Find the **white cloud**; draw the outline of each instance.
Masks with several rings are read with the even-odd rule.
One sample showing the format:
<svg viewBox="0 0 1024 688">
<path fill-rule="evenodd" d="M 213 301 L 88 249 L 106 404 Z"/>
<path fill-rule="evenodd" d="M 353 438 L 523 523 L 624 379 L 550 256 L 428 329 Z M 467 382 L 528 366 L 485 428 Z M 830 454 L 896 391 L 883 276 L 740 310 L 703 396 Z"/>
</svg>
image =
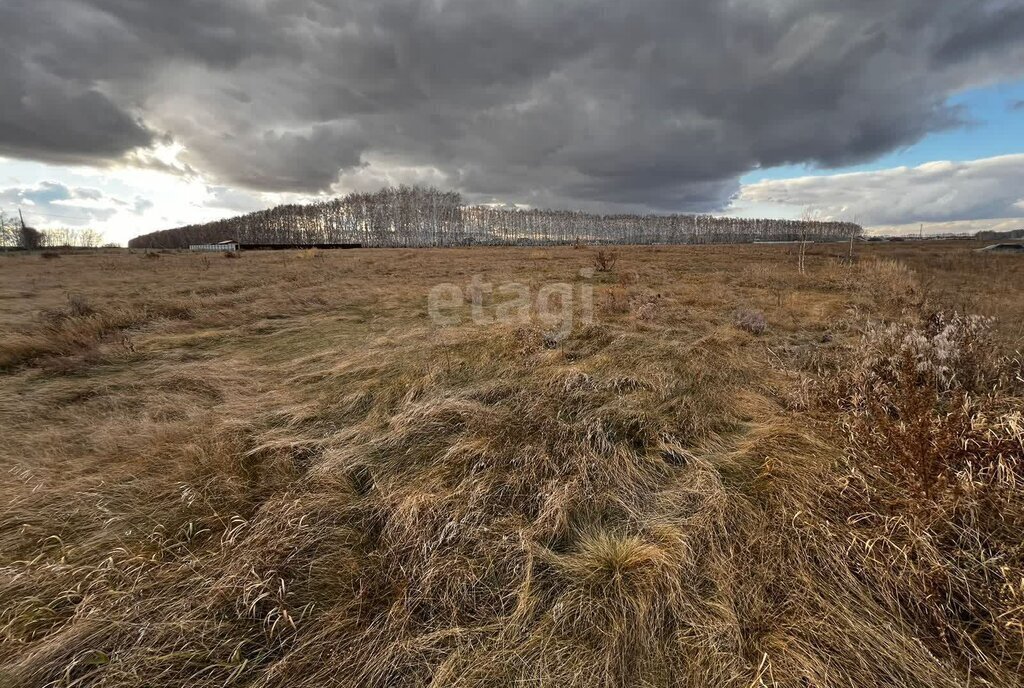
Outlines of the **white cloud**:
<svg viewBox="0 0 1024 688">
<path fill-rule="evenodd" d="M 202 177 L 192 173 L 183 173 L 172 155 L 156 164 L 144 166 L 74 167 L 0 159 L 0 168 L 11 174 L 0 181 L 0 209 L 15 216 L 22 209 L 27 224 L 42 229 L 64 227 L 93 229 L 102 232 L 105 241 L 126 244 L 128 240 L 142 233 L 193 223 L 205 222 L 287 202 L 304 202 L 311 199 L 233 190 L 211 185 Z"/>
<path fill-rule="evenodd" d="M 871 227 L 869 234 L 900 235 L 909 235 L 914 236 L 922 231 L 926 236 L 949 235 L 972 235 L 982 231 L 1010 231 L 1024 228 L 1024 221 L 1018 218 L 996 218 L 992 219 L 954 221 L 939 223 L 913 223 L 901 225 L 886 225 Z"/>
<path fill-rule="evenodd" d="M 735 203 L 740 206 L 777 205 L 809 209 L 833 218 L 855 220 L 869 228 L 898 228 L 925 223 L 933 226 L 928 231 L 963 231 L 964 227 L 987 229 L 996 225 L 1014 224 L 1016 218 L 1024 219 L 1024 153 L 962 162 L 936 161 L 913 167 L 902 167 L 874 171 L 763 181 L 744 186 Z"/>
</svg>

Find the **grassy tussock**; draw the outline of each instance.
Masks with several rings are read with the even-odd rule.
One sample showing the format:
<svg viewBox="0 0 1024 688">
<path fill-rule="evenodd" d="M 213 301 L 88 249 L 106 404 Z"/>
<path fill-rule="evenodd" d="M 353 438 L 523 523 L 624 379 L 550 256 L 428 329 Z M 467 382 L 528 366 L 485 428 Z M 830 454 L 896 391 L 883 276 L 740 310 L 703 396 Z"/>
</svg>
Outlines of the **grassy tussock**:
<svg viewBox="0 0 1024 688">
<path fill-rule="evenodd" d="M 185 301 L 160 302 L 129 308 L 120 307 L 104 308 L 94 306 L 82 295 L 68 295 L 67 306 L 43 311 L 35 325 L 4 339 L 0 346 L 0 370 L 38 363 L 43 363 L 55 370 L 68 370 L 89 363 L 95 363 L 110 355 L 113 347 L 114 354 L 131 352 L 130 339 L 125 338 L 126 331 L 159 319 L 187 320 L 193 317 L 193 305 Z"/>
<path fill-rule="evenodd" d="M 716 248 L 693 258 L 683 249 L 624 252 L 618 270 L 634 272 L 627 284 L 597 283 L 598 300 L 621 289 L 627 303 L 550 348 L 540 324 L 435 329 L 419 313 L 430 284 L 480 274 L 565 280 L 591 259 L 572 249 L 550 251 L 542 261 L 517 251 L 397 252 L 295 257 L 254 255 L 209 266 L 171 253 L 148 265 L 157 284 L 177 283 L 180 270 L 194 270 L 192 286 L 172 299 L 196 299 L 191 318 L 135 321 L 137 350 L 122 360 L 85 363 L 77 376 L 56 376 L 32 358 L 9 370 L 0 405 L 8 430 L 0 513 L 0 686 L 110 686 L 903 686 L 1020 685 L 1022 616 L 1020 370 L 991 322 L 961 317 L 922 319 L 914 309 L 932 299 L 915 270 L 881 283 L 870 259 L 848 266 L 811 254 L 805 276 L 783 254 Z M 140 313 L 142 299 L 106 302 L 96 297 L 57 318 L 69 328 L 122 307 Z M 756 339 L 732 325 L 739 308 L 759 308 L 773 326 Z M 34 317 L 23 318 L 19 336 L 46 340 Z M 90 291 L 112 288 L 119 273 L 104 270 Z M 914 280 L 914 300 L 901 299 L 905 278 Z M 658 304 L 652 319 L 638 313 L 648 303 Z"/>
</svg>

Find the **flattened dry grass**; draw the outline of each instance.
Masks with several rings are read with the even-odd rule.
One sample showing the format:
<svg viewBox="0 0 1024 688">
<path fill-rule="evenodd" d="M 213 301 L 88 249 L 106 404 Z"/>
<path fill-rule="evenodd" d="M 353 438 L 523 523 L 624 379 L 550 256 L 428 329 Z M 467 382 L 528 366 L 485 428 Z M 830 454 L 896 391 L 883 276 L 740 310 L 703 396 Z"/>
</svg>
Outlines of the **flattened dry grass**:
<svg viewBox="0 0 1024 688">
<path fill-rule="evenodd" d="M 438 329 L 425 318 L 427 290 L 441 281 L 578 282 L 591 256 L 571 249 L 252 254 L 216 263 L 185 254 L 123 255 L 121 270 L 91 269 L 88 255 L 11 264 L 0 295 L 34 289 L 23 301 L 0 300 L 12 331 L 0 338 L 0 352 L 36 346 L 1 372 L 0 413 L 6 432 L 0 507 L 0 686 L 904 686 L 1021 685 L 1024 581 L 1018 369 L 1006 326 L 974 330 L 970 342 L 922 316 L 941 300 L 914 269 L 865 258 L 850 267 L 816 247 L 803 276 L 783 247 L 650 247 L 621 250 L 614 274 L 594 279 L 599 320 L 554 343 L 540 322 Z M 116 351 L 108 333 L 87 361 L 73 348 L 47 348 L 46 312 L 60 309 L 60 328 L 125 311 L 133 318 L 108 322 L 133 348 Z M 943 470 L 921 474 L 913 461 L 916 423 L 943 421 L 966 394 L 970 412 L 940 427 L 971 444 L 974 460 L 942 450 L 922 455 Z M 925 386 L 898 376 L 907 333 L 921 336 L 912 367 L 940 356 L 946 369 Z M 736 326 L 734 315 L 744 309 L 761 311 L 770 327 L 758 337 Z M 188 318 L 153 310 L 157 298 L 187 306 Z"/>
</svg>

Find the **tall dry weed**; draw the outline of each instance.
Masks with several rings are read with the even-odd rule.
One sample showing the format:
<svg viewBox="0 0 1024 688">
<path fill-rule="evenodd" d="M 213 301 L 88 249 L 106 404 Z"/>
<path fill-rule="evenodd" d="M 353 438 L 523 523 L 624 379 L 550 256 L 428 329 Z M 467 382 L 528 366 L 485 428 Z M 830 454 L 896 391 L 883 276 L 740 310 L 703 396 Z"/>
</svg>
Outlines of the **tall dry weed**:
<svg viewBox="0 0 1024 688">
<path fill-rule="evenodd" d="M 873 326 L 867 331 L 826 396 L 837 398 L 842 406 L 839 424 L 847 439 L 852 471 L 834 497 L 834 507 L 853 527 L 848 535 L 852 562 L 874 586 L 914 618 L 933 650 L 1000 671 L 1020 672 L 1024 658 L 1023 612 L 1019 584 L 1024 578 L 1024 552 L 1019 545 L 1024 523 L 1024 399 L 1020 359 L 1000 355 L 991 320 L 973 316 L 937 314 L 921 325 L 907 322 Z"/>
</svg>

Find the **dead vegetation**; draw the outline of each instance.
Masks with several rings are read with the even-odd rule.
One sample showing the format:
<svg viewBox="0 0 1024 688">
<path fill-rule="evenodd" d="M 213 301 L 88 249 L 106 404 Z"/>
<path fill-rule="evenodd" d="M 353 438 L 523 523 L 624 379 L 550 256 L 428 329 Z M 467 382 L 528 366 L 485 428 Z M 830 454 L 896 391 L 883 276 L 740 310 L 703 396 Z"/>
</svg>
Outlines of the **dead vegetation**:
<svg viewBox="0 0 1024 688">
<path fill-rule="evenodd" d="M 594 266 L 597 272 L 607 273 L 614 271 L 616 265 L 618 261 L 618 254 L 615 250 L 599 249 L 594 254 L 593 258 L 594 262 Z"/>
<path fill-rule="evenodd" d="M 128 307 L 97 308 L 82 295 L 68 294 L 66 306 L 41 310 L 37 322 L 21 331 L 8 336 L 0 345 L 0 371 L 28 364 L 39 364 L 45 367 L 68 369 L 79 364 L 100 362 L 104 344 L 118 341 L 129 330 L 159 319 L 186 320 L 193 316 L 193 307 L 189 302 L 171 300 Z"/>
<path fill-rule="evenodd" d="M 468 309 L 495 307 L 471 279 L 539 285 L 575 279 L 589 258 L 570 248 L 552 250 L 540 261 L 528 249 L 263 254 L 228 262 L 170 253 L 156 265 L 125 254 L 121 271 L 92 269 L 88 255 L 50 263 L 11 257 L 0 274 L 3 371 L 0 416 L 5 431 L 0 509 L 0 686 L 906 686 L 1021 685 L 1024 627 L 1021 378 L 1017 324 L 959 314 L 929 279 L 931 261 L 866 255 L 853 266 L 808 251 L 805 275 L 779 248 L 649 247 L 623 250 L 617 284 L 593 279 L 599 316 L 550 347 L 540 323 L 434 328 L 424 316 L 426 292 L 439 281 L 463 284 Z M 963 268 L 946 279 L 1005 300 L 1024 275 L 1010 257 L 998 281 Z M 755 339 L 734 326 L 741 309 L 757 312 L 772 325 Z M 99 348 L 94 358 L 79 360 L 79 341 Z"/>
<path fill-rule="evenodd" d="M 993 684 L 1014 685 L 1024 665 L 1024 608 L 1021 587 L 1024 564 L 1020 527 L 1024 524 L 1024 419 L 1024 380 L 1020 358 L 1001 355 L 988 319 L 938 312 L 920 321 L 869 325 L 845 371 L 832 380 L 841 409 L 840 424 L 847 437 L 849 473 L 835 503 L 852 526 L 850 555 L 871 584 L 899 605 L 905 618 L 913 619 L 924 643 L 937 655 L 948 655 L 958 662 L 991 668 Z"/>
<path fill-rule="evenodd" d="M 745 309 L 741 309 L 735 314 L 734 323 L 738 328 L 756 336 L 764 335 L 768 330 L 768 324 L 763 312 L 755 310 Z"/>
</svg>

